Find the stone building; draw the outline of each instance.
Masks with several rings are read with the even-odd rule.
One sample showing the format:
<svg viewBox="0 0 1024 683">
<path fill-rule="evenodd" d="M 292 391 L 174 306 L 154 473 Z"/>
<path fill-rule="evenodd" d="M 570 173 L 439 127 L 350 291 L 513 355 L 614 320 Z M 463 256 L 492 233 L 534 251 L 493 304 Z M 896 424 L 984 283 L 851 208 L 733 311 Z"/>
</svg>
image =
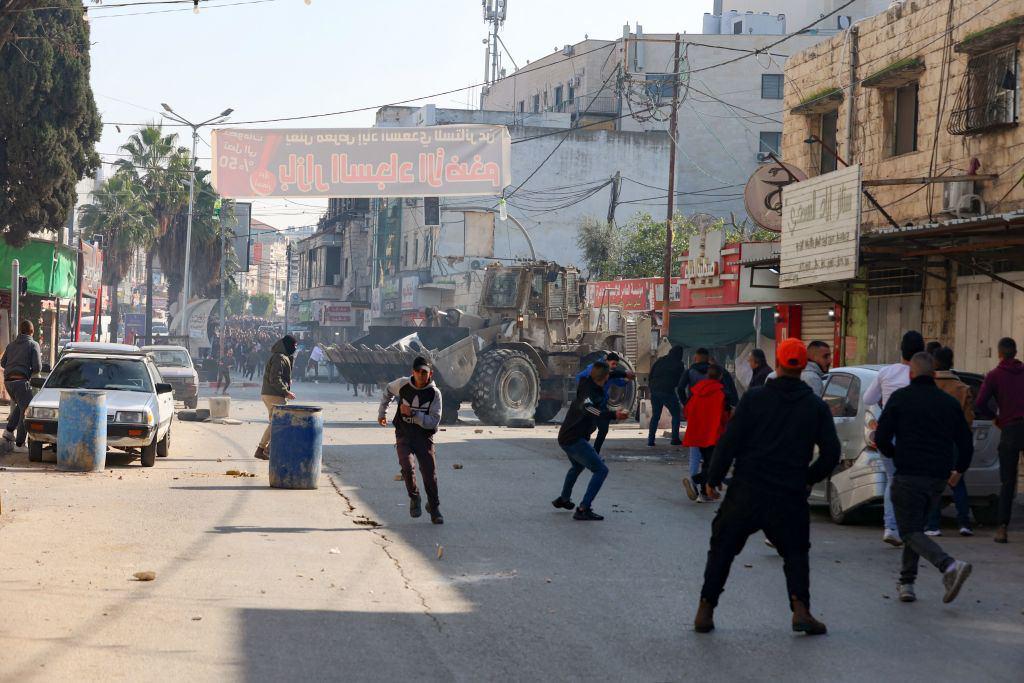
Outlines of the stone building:
<svg viewBox="0 0 1024 683">
<path fill-rule="evenodd" d="M 986 0 L 905 0 L 833 37 L 790 57 L 786 65 L 782 156 L 814 177 L 850 163 L 861 164 L 864 190 L 860 243 L 860 273 L 846 288 L 848 361 L 894 361 L 899 335 L 906 329 L 920 328 L 926 337 L 954 346 L 959 368 L 981 372 L 995 364 L 995 344 L 1002 335 L 1024 336 L 1024 190 L 1021 186 L 1024 133 L 1020 125 L 1020 50 L 1024 24 L 1024 4 Z"/>
</svg>

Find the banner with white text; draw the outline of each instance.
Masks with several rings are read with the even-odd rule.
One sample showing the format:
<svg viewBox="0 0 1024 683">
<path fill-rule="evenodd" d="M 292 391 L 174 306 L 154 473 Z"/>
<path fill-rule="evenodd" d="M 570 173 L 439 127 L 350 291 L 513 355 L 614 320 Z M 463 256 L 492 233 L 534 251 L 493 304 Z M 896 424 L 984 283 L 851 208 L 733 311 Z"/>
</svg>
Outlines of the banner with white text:
<svg viewBox="0 0 1024 683">
<path fill-rule="evenodd" d="M 477 125 L 447 125 L 418 128 L 318 129 L 220 129 L 213 131 L 213 184 L 218 193 L 228 198 L 301 197 L 353 198 L 378 197 L 471 196 L 500 195 L 503 188 L 511 184 L 511 138 L 505 126 Z"/>
</svg>

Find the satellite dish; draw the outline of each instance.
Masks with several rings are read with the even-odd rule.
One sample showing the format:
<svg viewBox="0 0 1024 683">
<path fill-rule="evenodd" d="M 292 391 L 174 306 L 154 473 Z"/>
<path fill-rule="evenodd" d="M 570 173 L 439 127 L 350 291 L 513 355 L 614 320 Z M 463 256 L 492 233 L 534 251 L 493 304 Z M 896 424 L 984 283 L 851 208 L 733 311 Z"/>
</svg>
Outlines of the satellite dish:
<svg viewBox="0 0 1024 683">
<path fill-rule="evenodd" d="M 837 19 L 838 27 L 841 31 L 849 28 L 852 24 L 852 20 L 851 16 L 847 15 L 839 15 Z"/>
</svg>

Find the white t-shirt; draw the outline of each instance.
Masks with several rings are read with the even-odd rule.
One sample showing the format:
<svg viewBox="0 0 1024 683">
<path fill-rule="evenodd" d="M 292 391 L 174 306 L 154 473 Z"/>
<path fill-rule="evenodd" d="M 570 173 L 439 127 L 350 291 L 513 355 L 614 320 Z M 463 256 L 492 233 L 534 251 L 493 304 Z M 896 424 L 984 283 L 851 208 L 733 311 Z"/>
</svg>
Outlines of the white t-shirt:
<svg viewBox="0 0 1024 683">
<path fill-rule="evenodd" d="M 881 369 L 873 382 L 864 394 L 864 400 L 867 405 L 880 405 L 884 408 L 893 392 L 910 384 L 909 366 L 901 363 L 886 366 Z"/>
<path fill-rule="evenodd" d="M 320 346 L 316 345 L 312 351 L 310 356 L 310 360 L 319 363 L 324 359 L 324 354 Z"/>
</svg>

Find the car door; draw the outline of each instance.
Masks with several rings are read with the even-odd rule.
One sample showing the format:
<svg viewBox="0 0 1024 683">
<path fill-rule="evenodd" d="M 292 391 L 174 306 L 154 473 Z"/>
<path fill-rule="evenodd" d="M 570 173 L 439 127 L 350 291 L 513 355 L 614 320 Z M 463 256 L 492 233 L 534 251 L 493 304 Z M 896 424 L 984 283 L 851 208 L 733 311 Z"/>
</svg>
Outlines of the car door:
<svg viewBox="0 0 1024 683">
<path fill-rule="evenodd" d="M 971 468 L 981 468 L 993 466 L 998 459 L 998 444 L 1000 437 L 1000 430 L 994 425 L 995 411 L 994 398 L 982 409 L 976 409 L 972 427 L 974 447 L 974 455 L 972 459 Z M 956 376 L 970 388 L 972 402 L 978 394 L 984 377 L 971 373 L 962 373 L 958 372 Z"/>
<path fill-rule="evenodd" d="M 156 404 L 158 413 L 156 417 L 157 424 L 159 425 L 158 433 L 162 435 L 169 429 L 170 421 L 173 415 L 173 392 L 162 393 L 156 392 Z M 159 370 L 151 360 L 147 359 L 146 364 L 149 370 L 155 388 L 157 383 L 165 383 L 161 375 Z"/>
<path fill-rule="evenodd" d="M 852 374 L 841 372 L 833 372 L 826 377 L 822 397 L 831 412 L 841 447 L 841 460 L 852 460 L 858 456 L 862 447 L 862 403 L 860 399 L 861 385 L 860 379 Z M 811 493 L 811 499 L 822 501 L 826 499 L 826 481 L 816 484 Z"/>
</svg>

